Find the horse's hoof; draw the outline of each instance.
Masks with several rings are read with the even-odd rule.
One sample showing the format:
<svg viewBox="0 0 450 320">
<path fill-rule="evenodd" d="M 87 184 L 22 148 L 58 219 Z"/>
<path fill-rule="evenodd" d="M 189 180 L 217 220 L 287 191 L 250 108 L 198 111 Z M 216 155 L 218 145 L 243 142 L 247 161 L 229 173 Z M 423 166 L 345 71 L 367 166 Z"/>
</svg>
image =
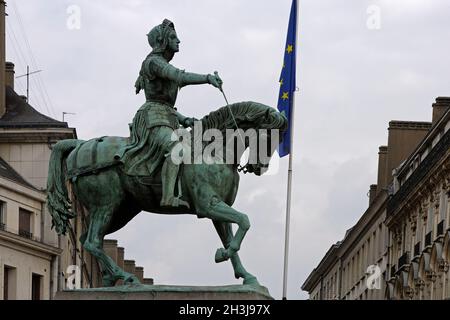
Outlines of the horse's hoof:
<svg viewBox="0 0 450 320">
<path fill-rule="evenodd" d="M 130 275 L 124 279 L 124 284 L 127 285 L 136 285 L 140 284 L 140 283 L 139 279 L 135 276 L 134 275 Z"/>
<path fill-rule="evenodd" d="M 223 248 L 218 248 L 215 255 L 215 262 L 218 263 L 226 261 L 229 259 L 227 251 Z"/>
<path fill-rule="evenodd" d="M 106 276 L 102 277 L 102 286 L 105 287 L 111 287 L 115 286 L 116 280 L 111 276 Z"/>
<path fill-rule="evenodd" d="M 257 278 L 253 276 L 251 277 L 245 278 L 243 282 L 244 285 L 257 285 L 259 286 L 260 284 L 257 279 Z"/>
</svg>

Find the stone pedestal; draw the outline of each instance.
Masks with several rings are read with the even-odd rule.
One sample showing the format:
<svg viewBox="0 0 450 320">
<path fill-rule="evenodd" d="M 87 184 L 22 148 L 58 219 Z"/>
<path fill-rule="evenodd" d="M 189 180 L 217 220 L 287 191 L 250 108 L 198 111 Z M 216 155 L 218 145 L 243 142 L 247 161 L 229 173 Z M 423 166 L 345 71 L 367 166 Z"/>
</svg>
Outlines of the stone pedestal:
<svg viewBox="0 0 450 320">
<path fill-rule="evenodd" d="M 210 286 L 179 286 L 157 285 L 129 285 L 125 286 L 120 286 L 104 288 L 69 290 L 58 292 L 55 297 L 56 300 L 273 300 L 266 288 L 262 286 L 246 285 Z"/>
</svg>

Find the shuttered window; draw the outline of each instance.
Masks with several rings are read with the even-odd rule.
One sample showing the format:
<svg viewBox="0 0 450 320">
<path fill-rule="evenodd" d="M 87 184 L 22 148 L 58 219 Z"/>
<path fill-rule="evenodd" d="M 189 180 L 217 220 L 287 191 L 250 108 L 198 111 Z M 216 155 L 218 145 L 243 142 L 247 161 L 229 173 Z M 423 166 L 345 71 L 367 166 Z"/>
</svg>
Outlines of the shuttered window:
<svg viewBox="0 0 450 320">
<path fill-rule="evenodd" d="M 21 208 L 19 210 L 19 234 L 22 236 L 30 238 L 32 237 L 32 233 L 31 222 L 32 212 L 29 211 Z"/>
</svg>

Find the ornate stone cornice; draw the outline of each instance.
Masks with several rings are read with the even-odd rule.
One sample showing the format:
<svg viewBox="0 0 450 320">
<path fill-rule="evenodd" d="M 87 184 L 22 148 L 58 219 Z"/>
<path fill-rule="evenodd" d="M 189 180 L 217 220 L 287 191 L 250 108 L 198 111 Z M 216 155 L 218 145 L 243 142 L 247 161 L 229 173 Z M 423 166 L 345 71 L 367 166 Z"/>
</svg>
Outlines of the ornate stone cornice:
<svg viewBox="0 0 450 320">
<path fill-rule="evenodd" d="M 449 269 L 449 263 L 443 259 L 440 259 L 439 262 L 438 266 L 439 272 L 447 273 Z"/>
<path fill-rule="evenodd" d="M 399 247 L 402 243 L 402 231 L 401 226 L 396 226 L 394 230 L 393 237 L 394 235 L 394 239 L 397 243 Z"/>
<path fill-rule="evenodd" d="M 71 128 L 40 129 L 30 129 L 26 128 L 22 129 L 9 129 L 0 128 L 0 143 L 21 143 L 25 142 L 30 143 L 47 143 L 51 144 L 64 139 L 72 139 L 76 138 L 76 134 L 75 129 Z"/>
<path fill-rule="evenodd" d="M 387 215 L 392 216 L 398 214 L 403 206 L 406 200 L 411 197 L 412 193 L 419 187 L 422 193 L 428 193 L 433 190 L 432 185 L 434 181 L 430 180 L 429 175 L 434 173 L 434 177 L 438 177 L 438 181 L 442 179 L 442 169 L 448 166 L 450 155 L 450 130 L 448 130 L 420 164 L 418 166 L 408 179 L 402 185 L 399 190 L 387 203 Z M 440 162 L 444 162 L 439 167 L 435 168 Z M 432 173 L 433 169 L 435 172 Z"/>
<path fill-rule="evenodd" d="M 426 222 L 428 218 L 428 207 L 429 203 L 427 197 L 425 197 L 424 196 L 423 201 L 420 205 L 420 209 L 421 216 L 423 221 Z"/>
<path fill-rule="evenodd" d="M 410 210 L 409 220 L 411 228 L 412 233 L 415 234 L 416 229 L 417 227 L 417 223 L 418 215 L 416 211 L 414 210 Z"/>
</svg>

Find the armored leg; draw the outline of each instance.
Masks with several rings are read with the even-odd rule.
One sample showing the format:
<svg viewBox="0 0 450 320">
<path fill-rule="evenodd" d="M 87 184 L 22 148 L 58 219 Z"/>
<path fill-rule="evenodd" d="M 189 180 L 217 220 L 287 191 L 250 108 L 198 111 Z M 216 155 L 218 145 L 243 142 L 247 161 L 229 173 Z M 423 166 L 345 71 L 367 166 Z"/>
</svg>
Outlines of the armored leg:
<svg viewBox="0 0 450 320">
<path fill-rule="evenodd" d="M 174 163 L 168 154 L 163 165 L 161 174 L 162 176 L 162 197 L 160 205 L 166 207 L 173 207 L 184 206 L 190 208 L 189 204 L 185 201 L 181 199 L 174 196 L 174 193 L 176 181 L 179 170 L 179 165 Z"/>
</svg>

